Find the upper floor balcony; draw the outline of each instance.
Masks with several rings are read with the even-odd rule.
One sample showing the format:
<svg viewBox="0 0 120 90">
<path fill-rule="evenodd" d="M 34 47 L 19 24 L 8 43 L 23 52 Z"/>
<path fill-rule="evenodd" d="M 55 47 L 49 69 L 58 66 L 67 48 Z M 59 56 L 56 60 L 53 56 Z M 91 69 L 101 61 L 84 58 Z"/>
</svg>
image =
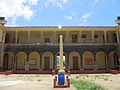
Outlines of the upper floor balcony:
<svg viewBox="0 0 120 90">
<path fill-rule="evenodd" d="M 41 44 L 39 43 L 43 44 L 54 43 L 59 43 L 59 36 L 62 35 L 63 35 L 63 43 L 69 43 L 67 44 L 71 43 L 76 44 L 80 43 L 85 44 L 94 43 L 92 44 L 96 43 L 100 44 L 105 43 L 119 43 L 119 38 L 120 40 L 119 33 L 118 31 L 7 31 L 5 37 L 4 41 L 6 44 L 15 43 L 25 43 L 34 44 L 32 43 Z"/>
</svg>

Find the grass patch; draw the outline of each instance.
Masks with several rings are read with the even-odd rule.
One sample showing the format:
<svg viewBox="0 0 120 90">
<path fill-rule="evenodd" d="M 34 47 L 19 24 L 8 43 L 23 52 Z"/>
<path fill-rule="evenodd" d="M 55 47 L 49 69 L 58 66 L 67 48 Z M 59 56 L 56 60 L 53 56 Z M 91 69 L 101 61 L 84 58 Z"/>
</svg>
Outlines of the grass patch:
<svg viewBox="0 0 120 90">
<path fill-rule="evenodd" d="M 79 74 L 80 77 L 85 77 L 83 76 L 88 77 L 90 76 L 87 74 Z"/>
<path fill-rule="evenodd" d="M 91 82 L 90 81 L 80 80 L 79 81 L 71 79 L 71 84 L 73 84 L 76 89 L 79 90 L 109 90 L 101 86 Z"/>
</svg>

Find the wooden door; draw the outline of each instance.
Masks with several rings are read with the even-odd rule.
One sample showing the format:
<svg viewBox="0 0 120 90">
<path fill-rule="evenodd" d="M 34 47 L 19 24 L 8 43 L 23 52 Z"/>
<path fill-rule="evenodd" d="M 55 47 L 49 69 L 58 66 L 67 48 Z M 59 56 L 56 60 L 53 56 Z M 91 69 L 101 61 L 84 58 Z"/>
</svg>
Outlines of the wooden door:
<svg viewBox="0 0 120 90">
<path fill-rule="evenodd" d="M 78 69 L 78 56 L 74 56 L 73 59 L 73 69 Z"/>
<path fill-rule="evenodd" d="M 50 69 L 50 57 L 44 57 L 44 69 Z"/>
</svg>

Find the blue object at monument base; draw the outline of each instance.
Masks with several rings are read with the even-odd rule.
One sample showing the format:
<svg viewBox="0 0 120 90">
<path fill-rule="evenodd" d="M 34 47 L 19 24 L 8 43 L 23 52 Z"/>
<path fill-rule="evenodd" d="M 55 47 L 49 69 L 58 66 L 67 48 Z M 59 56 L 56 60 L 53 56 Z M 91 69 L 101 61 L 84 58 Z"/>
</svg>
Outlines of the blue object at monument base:
<svg viewBox="0 0 120 90">
<path fill-rule="evenodd" d="M 64 85 L 65 81 L 65 75 L 61 73 L 59 74 L 58 75 L 58 84 L 60 85 Z"/>
</svg>

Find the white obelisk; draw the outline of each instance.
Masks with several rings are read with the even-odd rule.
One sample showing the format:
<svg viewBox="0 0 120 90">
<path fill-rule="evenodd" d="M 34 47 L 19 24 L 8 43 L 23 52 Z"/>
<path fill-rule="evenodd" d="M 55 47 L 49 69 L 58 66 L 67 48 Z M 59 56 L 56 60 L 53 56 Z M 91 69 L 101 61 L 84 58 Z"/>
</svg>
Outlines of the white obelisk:
<svg viewBox="0 0 120 90">
<path fill-rule="evenodd" d="M 60 53 L 60 66 L 59 73 L 64 73 L 65 72 L 63 64 L 63 39 L 61 34 L 60 37 L 60 51 L 59 49 Z"/>
</svg>

